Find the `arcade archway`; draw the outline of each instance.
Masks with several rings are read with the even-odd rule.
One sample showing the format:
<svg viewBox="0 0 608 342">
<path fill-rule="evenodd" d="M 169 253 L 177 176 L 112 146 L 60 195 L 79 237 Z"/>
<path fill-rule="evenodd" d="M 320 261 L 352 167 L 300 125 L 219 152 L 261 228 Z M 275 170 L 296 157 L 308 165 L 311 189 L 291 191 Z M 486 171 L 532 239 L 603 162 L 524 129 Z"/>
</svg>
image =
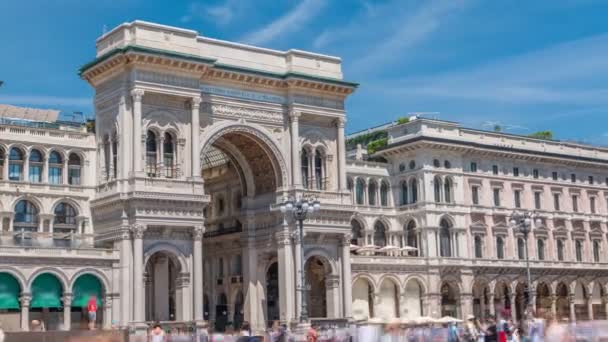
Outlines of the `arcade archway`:
<svg viewBox="0 0 608 342">
<path fill-rule="evenodd" d="M 327 277 L 329 274 L 329 265 L 326 264 L 326 261 L 319 257 L 313 256 L 307 260 L 305 267 L 307 287 L 306 295 L 308 308 L 309 317 L 316 318 L 323 318 L 327 317 L 328 310 L 327 299 L 328 295 L 327 282 Z"/>
<path fill-rule="evenodd" d="M 183 306 L 182 299 L 184 289 L 182 284 L 177 281 L 181 278 L 182 266 L 176 255 L 168 251 L 159 251 L 154 253 L 148 258 L 145 269 L 145 299 L 146 320 L 159 322 L 164 321 L 174 321 L 182 319 L 182 310 Z"/>
</svg>

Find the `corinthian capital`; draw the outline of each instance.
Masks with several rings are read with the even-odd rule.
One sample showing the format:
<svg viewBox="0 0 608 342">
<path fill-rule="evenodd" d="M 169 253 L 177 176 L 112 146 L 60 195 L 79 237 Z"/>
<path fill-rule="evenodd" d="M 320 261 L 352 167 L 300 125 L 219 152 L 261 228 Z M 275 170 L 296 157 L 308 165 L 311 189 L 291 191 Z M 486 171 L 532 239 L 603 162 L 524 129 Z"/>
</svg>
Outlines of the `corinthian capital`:
<svg viewBox="0 0 608 342">
<path fill-rule="evenodd" d="M 147 228 L 145 225 L 138 223 L 131 225 L 131 229 L 133 236 L 133 238 L 138 239 L 142 239 L 144 235 L 144 233 Z"/>
<path fill-rule="evenodd" d="M 205 227 L 202 225 L 195 225 L 192 234 L 193 238 L 195 241 L 199 241 L 203 239 L 203 236 L 205 232 Z"/>
<path fill-rule="evenodd" d="M 142 99 L 144 94 L 145 93 L 143 89 L 134 89 L 131 91 L 131 95 L 133 99 L 133 101 L 137 102 L 141 102 Z"/>
<path fill-rule="evenodd" d="M 193 109 L 198 109 L 202 100 L 200 97 L 193 97 L 191 100 L 191 104 Z"/>
<path fill-rule="evenodd" d="M 346 123 L 346 118 L 342 117 L 340 117 L 336 119 L 335 122 L 336 127 L 340 128 L 344 128 Z"/>
<path fill-rule="evenodd" d="M 352 238 L 352 234 L 351 233 L 347 233 L 343 235 L 342 236 L 342 241 L 341 239 L 342 246 L 350 246 Z"/>
<path fill-rule="evenodd" d="M 292 121 L 297 121 L 301 115 L 301 113 L 302 112 L 298 111 L 291 110 L 289 113 L 289 117 L 290 117 Z"/>
</svg>

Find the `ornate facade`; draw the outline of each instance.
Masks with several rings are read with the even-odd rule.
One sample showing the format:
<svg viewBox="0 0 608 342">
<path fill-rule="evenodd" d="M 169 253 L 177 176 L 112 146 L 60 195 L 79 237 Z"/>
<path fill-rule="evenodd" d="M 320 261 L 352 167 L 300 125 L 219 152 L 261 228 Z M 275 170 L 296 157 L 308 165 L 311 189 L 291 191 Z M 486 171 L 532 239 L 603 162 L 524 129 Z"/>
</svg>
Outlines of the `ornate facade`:
<svg viewBox="0 0 608 342">
<path fill-rule="evenodd" d="M 375 154 L 376 163 L 346 156 L 344 100 L 358 85 L 342 80 L 341 59 L 297 50 L 275 51 L 203 37 L 192 31 L 137 21 L 120 25 L 97 40 L 97 58 L 81 68 L 80 74 L 95 90 L 95 134 L 69 127 L 5 120 L 0 127 L 0 214 L 3 232 L 0 247 L 0 316 L 9 329 L 27 329 L 29 320 L 40 317 L 51 327 L 77 328 L 83 320 L 84 306 L 92 295 L 99 300 L 98 324 L 144 329 L 146 323 L 199 324 L 207 319 L 220 327 L 248 320 L 257 331 L 275 319 L 295 323 L 302 299 L 298 274 L 305 272 L 308 280 L 306 296 L 311 318 L 339 321 L 354 319 L 480 314 L 521 306 L 523 268 L 520 237 L 508 226 L 508 218 L 515 206 L 537 211 L 544 219 L 530 240 L 536 305 L 580 318 L 605 317 L 606 308 L 608 187 L 605 173 L 608 151 L 604 149 L 466 129 L 452 123 L 420 119 L 401 125 L 388 125 L 388 146 Z M 282 215 L 278 207 L 286 198 L 317 197 L 323 210 L 305 222 L 305 241 L 298 240 L 295 223 Z M 300 270 L 300 248 L 304 248 L 305 268 Z"/>
</svg>

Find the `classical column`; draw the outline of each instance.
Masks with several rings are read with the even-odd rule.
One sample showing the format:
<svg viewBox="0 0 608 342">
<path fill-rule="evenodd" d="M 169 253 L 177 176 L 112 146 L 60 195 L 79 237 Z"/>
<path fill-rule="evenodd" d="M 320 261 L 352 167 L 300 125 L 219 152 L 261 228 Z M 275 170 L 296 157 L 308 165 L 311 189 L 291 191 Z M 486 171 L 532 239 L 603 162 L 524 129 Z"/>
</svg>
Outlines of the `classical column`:
<svg viewBox="0 0 608 342">
<path fill-rule="evenodd" d="M 133 240 L 134 238 L 133 247 L 133 284 L 134 288 L 133 291 L 134 299 L 133 297 L 134 314 L 133 321 L 137 323 L 145 322 L 144 311 L 144 299 L 145 293 L 141 289 L 143 282 L 143 238 L 146 226 L 142 224 L 135 224 L 132 226 Z"/>
<path fill-rule="evenodd" d="M 140 89 L 133 89 L 131 92 L 133 107 L 133 163 L 134 173 L 143 173 L 143 162 L 142 145 L 142 101 L 144 94 L 144 90 Z"/>
<path fill-rule="evenodd" d="M 130 303 L 131 294 L 133 289 L 131 280 L 132 276 L 130 271 L 132 252 L 131 235 L 129 231 L 124 229 L 121 236 L 122 239 L 120 245 L 121 281 L 121 294 L 120 299 L 121 305 L 120 312 L 121 326 L 126 328 L 131 318 L 132 310 Z"/>
<path fill-rule="evenodd" d="M 589 296 L 591 297 L 587 299 L 588 315 L 588 320 L 594 320 L 593 305 L 593 296 Z"/>
<path fill-rule="evenodd" d="M 337 150 L 338 160 L 338 189 L 341 191 L 347 191 L 346 170 L 346 157 L 345 138 L 345 134 L 344 132 L 346 119 L 343 117 L 341 117 L 336 120 L 338 151 Z"/>
<path fill-rule="evenodd" d="M 191 176 L 192 178 L 196 178 L 200 177 L 200 148 L 199 144 L 200 126 L 199 120 L 200 118 L 200 112 L 199 110 L 201 101 L 201 97 L 193 97 L 191 101 L 192 110 L 191 121 L 191 167 L 192 165 Z"/>
<path fill-rule="evenodd" d="M 205 230 L 202 225 L 194 226 L 193 235 L 193 272 L 194 280 L 193 284 L 194 290 L 194 320 L 201 323 L 204 319 L 204 304 L 203 281 L 203 235 Z"/>
<path fill-rule="evenodd" d="M 570 321 L 572 322 L 576 322 L 575 303 L 575 298 L 574 294 L 570 294 L 568 298 L 569 300 L 570 317 Z"/>
<path fill-rule="evenodd" d="M 352 236 L 349 234 L 345 234 L 342 238 L 342 261 L 342 269 L 343 301 L 343 317 L 350 320 L 352 317 L 352 281 L 351 268 L 350 241 Z"/>
<path fill-rule="evenodd" d="M 165 168 L 164 161 L 164 141 L 165 139 L 163 135 L 159 135 L 158 140 L 158 147 L 157 152 L 158 150 L 158 155 L 157 162 L 159 166 L 158 171 L 158 177 L 165 177 L 166 174 L 164 168 Z"/>
<path fill-rule="evenodd" d="M 71 314 L 72 294 L 70 293 L 64 293 L 62 298 L 63 304 L 63 318 L 64 330 L 68 331 L 71 330 Z"/>
<path fill-rule="evenodd" d="M 291 149 L 291 154 L 292 166 L 291 164 L 293 178 L 292 181 L 292 185 L 295 187 L 299 187 L 301 184 L 300 152 L 299 133 L 299 118 L 302 113 L 295 111 L 290 111 L 290 117 Z"/>
<path fill-rule="evenodd" d="M 551 295 L 551 313 L 553 317 L 557 318 L 557 296 L 555 295 Z"/>
<path fill-rule="evenodd" d="M 279 292 L 280 316 L 281 320 L 288 323 L 294 321 L 295 305 L 295 295 L 293 254 L 290 235 L 287 224 L 283 223 L 283 230 L 276 233 L 275 238 L 277 242 L 277 247 L 279 282 Z"/>
<path fill-rule="evenodd" d="M 66 156 L 63 160 L 62 173 L 61 184 L 69 184 L 68 179 L 69 163 L 68 165 L 69 157 L 70 156 Z M 45 174 L 47 174 L 46 179 L 48 183 L 48 160 L 47 162 L 46 170 Z M 85 174 L 86 173 L 81 171 L 81 175 Z M 84 159 L 82 162 L 84 166 Z M 81 184 L 83 184 L 82 181 Z"/>
<path fill-rule="evenodd" d="M 43 155 L 43 167 L 42 171 L 41 178 L 42 183 L 48 184 L 49 182 L 48 176 L 49 172 L 49 156 L 47 155 Z M 63 158 L 64 162 L 66 162 L 65 164 L 67 164 L 67 159 L 68 158 Z M 60 184 L 64 184 L 63 180 Z M 67 181 L 64 182 L 67 183 Z"/>
<path fill-rule="evenodd" d="M 516 295 L 514 290 L 513 293 L 509 296 L 511 312 L 511 317 L 514 322 L 517 321 L 516 299 Z"/>
<path fill-rule="evenodd" d="M 488 297 L 489 297 L 489 313 L 491 316 L 495 316 L 495 295 L 494 293 L 490 293 Z M 482 318 L 486 319 L 485 318 L 486 315 L 485 310 L 482 310 Z M 483 303 L 483 297 L 481 302 Z"/>
<path fill-rule="evenodd" d="M 473 298 L 472 294 L 468 293 L 464 293 L 462 294 L 461 295 L 461 316 L 464 320 L 468 315 L 473 314 Z"/>
<path fill-rule="evenodd" d="M 299 234 L 296 233 L 293 235 L 295 247 L 295 259 L 296 297 L 296 318 L 299 319 L 301 315 L 302 301 L 302 293 L 301 289 L 302 287 L 301 280 L 301 276 L 302 268 L 301 270 L 302 258 L 302 242 L 300 238 Z"/>
<path fill-rule="evenodd" d="M 109 329 L 111 328 L 112 316 L 111 318 L 112 312 L 112 304 L 113 300 L 112 295 L 106 294 L 103 299 L 103 315 L 102 328 L 105 329 Z"/>
<path fill-rule="evenodd" d="M 116 151 L 114 151 L 114 141 L 118 138 L 115 136 L 111 136 L 109 142 L 109 171 L 109 175 L 108 180 L 113 180 L 117 177 L 114 176 L 116 175 L 115 171 L 114 158 L 113 156 L 115 155 Z"/>
<path fill-rule="evenodd" d="M 608 316 L 608 294 L 605 294 L 602 298 L 602 303 L 604 306 L 604 310 L 607 318 Z"/>
<path fill-rule="evenodd" d="M 260 315 L 261 307 L 261 300 L 258 295 L 258 285 L 259 281 L 258 276 L 258 260 L 257 249 L 255 245 L 255 241 L 253 237 L 248 236 L 244 242 L 245 244 L 245 248 L 243 257 L 244 265 L 244 276 L 243 287 L 245 299 L 244 308 L 244 315 L 245 320 L 249 321 L 252 327 L 252 330 L 257 332 L 264 330 L 263 321 L 263 315 Z M 249 226 L 248 230 L 252 228 Z"/>
<path fill-rule="evenodd" d="M 29 293 L 22 293 L 22 294 L 20 298 L 21 310 L 21 331 L 29 331 L 29 310 L 30 306 L 31 296 Z"/>
</svg>

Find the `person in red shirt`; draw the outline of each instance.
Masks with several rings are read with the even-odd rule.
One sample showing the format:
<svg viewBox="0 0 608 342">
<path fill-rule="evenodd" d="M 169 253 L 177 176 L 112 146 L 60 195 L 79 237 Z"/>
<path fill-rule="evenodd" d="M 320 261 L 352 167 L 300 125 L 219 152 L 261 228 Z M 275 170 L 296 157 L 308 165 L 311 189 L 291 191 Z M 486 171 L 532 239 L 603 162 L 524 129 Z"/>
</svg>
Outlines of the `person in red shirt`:
<svg viewBox="0 0 608 342">
<path fill-rule="evenodd" d="M 87 311 L 89 323 L 89 329 L 91 330 L 95 329 L 96 316 L 97 310 L 97 300 L 95 296 L 91 296 L 88 302 L 87 307 Z"/>
</svg>

